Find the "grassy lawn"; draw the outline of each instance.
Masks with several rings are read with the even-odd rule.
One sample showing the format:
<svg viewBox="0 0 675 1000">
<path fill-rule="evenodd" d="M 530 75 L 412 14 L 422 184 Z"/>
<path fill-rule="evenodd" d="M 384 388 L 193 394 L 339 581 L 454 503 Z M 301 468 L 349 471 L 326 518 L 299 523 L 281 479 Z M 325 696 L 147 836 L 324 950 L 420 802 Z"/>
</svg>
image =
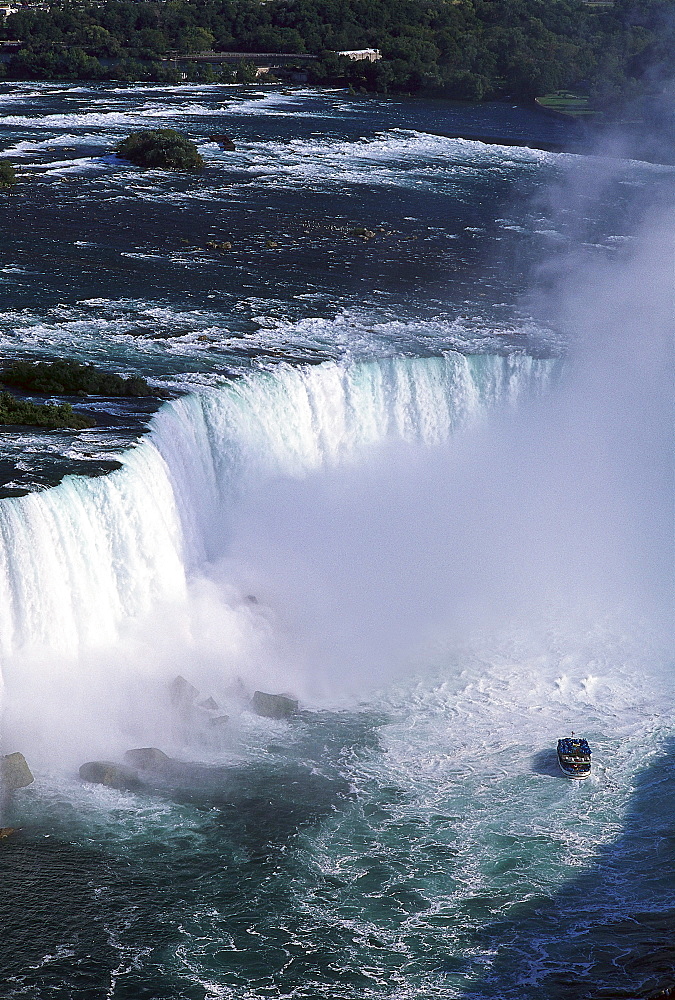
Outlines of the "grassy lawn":
<svg viewBox="0 0 675 1000">
<path fill-rule="evenodd" d="M 535 101 L 541 108 L 572 117 L 590 117 L 599 113 L 590 107 L 588 97 L 568 91 L 561 90 L 536 98 Z"/>
</svg>

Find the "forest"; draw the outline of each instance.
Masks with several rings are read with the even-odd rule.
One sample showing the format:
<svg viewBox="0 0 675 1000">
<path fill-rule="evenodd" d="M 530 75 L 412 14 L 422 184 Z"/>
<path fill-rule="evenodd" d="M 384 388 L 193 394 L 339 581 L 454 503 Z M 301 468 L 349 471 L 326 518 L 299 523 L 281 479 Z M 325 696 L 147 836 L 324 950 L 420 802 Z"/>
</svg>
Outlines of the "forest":
<svg viewBox="0 0 675 1000">
<path fill-rule="evenodd" d="M 528 98 L 570 87 L 588 95 L 596 108 L 613 105 L 661 88 L 672 75 L 675 58 L 675 0 L 619 0 L 600 2 L 577 0 L 136 0 L 55 0 L 38 6 L 24 5 L 0 24 L 0 36 L 22 43 L 0 67 L 0 77 L 19 79 L 147 80 L 170 83 L 184 79 L 207 82 L 255 79 L 255 68 L 246 63 L 215 65 L 190 61 L 190 56 L 204 51 L 308 54 L 317 57 L 300 67 L 312 84 L 350 86 L 359 91 L 424 93 L 458 99 L 480 100 L 497 97 Z M 383 58 L 377 62 L 352 61 L 337 54 L 341 49 L 378 48 Z"/>
</svg>

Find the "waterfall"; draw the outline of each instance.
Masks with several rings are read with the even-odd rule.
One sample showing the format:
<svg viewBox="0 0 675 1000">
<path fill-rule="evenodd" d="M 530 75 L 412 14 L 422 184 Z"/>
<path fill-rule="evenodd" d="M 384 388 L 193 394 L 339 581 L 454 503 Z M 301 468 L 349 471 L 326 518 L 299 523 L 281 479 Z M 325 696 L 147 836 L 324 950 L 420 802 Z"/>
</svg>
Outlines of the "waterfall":
<svg viewBox="0 0 675 1000">
<path fill-rule="evenodd" d="M 21 650 L 37 647 L 70 657 L 82 649 L 112 645 L 121 621 L 148 613 L 157 602 L 182 598 L 191 574 L 227 550 L 227 517 L 246 479 L 279 476 L 300 477 L 314 469 L 356 460 L 369 449 L 387 439 L 434 444 L 483 417 L 497 404 L 513 404 L 525 393 L 544 391 L 558 367 L 556 362 L 523 356 L 468 356 L 450 353 L 442 357 L 423 359 L 391 359 L 347 366 L 333 363 L 309 367 L 280 366 L 272 371 L 247 375 L 221 388 L 166 403 L 154 418 L 148 435 L 122 456 L 122 468 L 96 480 L 70 475 L 57 487 L 23 497 L 0 501 L 0 654 L 4 660 Z"/>
</svg>

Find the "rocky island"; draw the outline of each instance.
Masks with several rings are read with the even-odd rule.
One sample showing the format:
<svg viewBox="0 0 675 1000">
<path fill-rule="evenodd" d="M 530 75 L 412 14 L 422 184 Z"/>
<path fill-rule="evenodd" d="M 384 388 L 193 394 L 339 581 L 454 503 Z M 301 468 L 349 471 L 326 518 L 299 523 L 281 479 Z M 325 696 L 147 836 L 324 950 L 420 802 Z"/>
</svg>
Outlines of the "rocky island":
<svg viewBox="0 0 675 1000">
<path fill-rule="evenodd" d="M 115 151 L 117 156 L 145 169 L 192 171 L 204 169 L 204 161 L 193 142 L 174 129 L 165 128 L 153 130 L 144 130 L 132 133 L 116 147 Z"/>
</svg>

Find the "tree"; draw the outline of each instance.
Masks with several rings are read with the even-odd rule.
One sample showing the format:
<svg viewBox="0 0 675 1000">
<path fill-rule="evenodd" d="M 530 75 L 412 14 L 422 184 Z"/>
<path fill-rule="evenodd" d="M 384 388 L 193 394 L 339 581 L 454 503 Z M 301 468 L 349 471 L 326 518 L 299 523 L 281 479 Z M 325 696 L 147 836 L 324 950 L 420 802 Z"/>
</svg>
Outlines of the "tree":
<svg viewBox="0 0 675 1000">
<path fill-rule="evenodd" d="M 11 189 L 16 183 L 16 176 L 14 167 L 8 160 L 0 160 L 0 189 Z"/>
<path fill-rule="evenodd" d="M 257 68 L 254 63 L 247 61 L 242 61 L 238 66 L 236 72 L 236 82 L 244 84 L 255 82 L 257 78 Z"/>
<path fill-rule="evenodd" d="M 156 130 L 145 130 L 132 133 L 116 147 L 116 154 L 120 157 L 128 160 L 138 166 L 148 169 L 166 169 L 192 171 L 204 168 L 204 162 L 195 144 L 174 129 L 158 129 Z"/>
</svg>

